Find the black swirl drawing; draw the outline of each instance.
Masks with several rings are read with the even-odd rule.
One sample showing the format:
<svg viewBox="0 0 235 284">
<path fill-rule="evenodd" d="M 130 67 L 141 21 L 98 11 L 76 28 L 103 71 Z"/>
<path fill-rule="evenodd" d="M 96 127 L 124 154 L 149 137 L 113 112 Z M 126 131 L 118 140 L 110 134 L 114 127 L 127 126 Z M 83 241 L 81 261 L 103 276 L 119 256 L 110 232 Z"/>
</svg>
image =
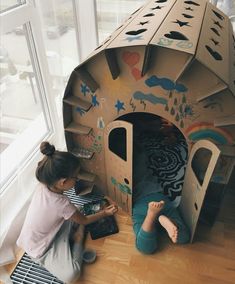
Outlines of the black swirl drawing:
<svg viewBox="0 0 235 284">
<path fill-rule="evenodd" d="M 168 196 L 171 201 L 175 201 L 176 197 L 181 196 L 186 166 L 188 156 L 187 145 L 185 140 L 180 134 L 177 138 L 177 143 L 169 144 L 165 144 L 162 136 L 156 135 L 148 133 L 144 133 L 140 138 L 141 139 L 141 143 L 145 150 L 145 152 L 148 158 L 148 167 L 151 171 L 153 176 L 157 177 L 160 184 L 163 190 L 163 193 Z"/>
</svg>

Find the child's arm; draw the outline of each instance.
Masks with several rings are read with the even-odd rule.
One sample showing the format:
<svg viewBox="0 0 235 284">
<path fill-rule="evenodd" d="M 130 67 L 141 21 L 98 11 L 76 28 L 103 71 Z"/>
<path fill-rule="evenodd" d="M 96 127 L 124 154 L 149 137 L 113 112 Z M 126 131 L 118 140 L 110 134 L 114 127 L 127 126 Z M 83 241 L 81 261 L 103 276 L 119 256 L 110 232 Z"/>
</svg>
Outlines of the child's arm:
<svg viewBox="0 0 235 284">
<path fill-rule="evenodd" d="M 113 205 L 110 205 L 103 210 L 100 211 L 95 214 L 90 215 L 86 216 L 82 214 L 78 211 L 75 212 L 70 219 L 72 221 L 81 224 L 86 225 L 94 222 L 102 218 L 107 216 L 114 215 L 117 211 L 118 209 L 116 205 L 112 204 Z"/>
</svg>

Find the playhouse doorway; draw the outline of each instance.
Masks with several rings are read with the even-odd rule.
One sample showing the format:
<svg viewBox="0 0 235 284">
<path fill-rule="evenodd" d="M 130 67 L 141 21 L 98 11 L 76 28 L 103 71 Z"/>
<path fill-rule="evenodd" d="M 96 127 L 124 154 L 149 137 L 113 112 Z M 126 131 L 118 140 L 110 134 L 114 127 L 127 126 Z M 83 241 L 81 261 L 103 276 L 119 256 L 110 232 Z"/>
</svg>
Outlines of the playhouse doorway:
<svg viewBox="0 0 235 284">
<path fill-rule="evenodd" d="M 193 239 L 207 189 L 213 174 L 216 173 L 216 166 L 221 153 L 220 147 L 208 140 L 199 140 L 190 148 L 190 155 L 188 155 L 188 147 L 185 138 L 178 128 L 159 116 L 147 113 L 132 113 L 120 117 L 106 126 L 104 138 L 107 187 L 109 193 L 126 212 L 132 214 L 132 206 L 138 198 L 142 198 L 146 193 L 161 192 L 167 196 L 176 208 L 180 203 L 180 210 L 191 232 L 191 242 Z"/>
<path fill-rule="evenodd" d="M 133 190 L 132 194 L 132 201 L 135 201 L 139 196 L 143 194 L 143 190 L 147 191 L 160 191 L 169 197 L 176 207 L 179 205 L 188 155 L 188 149 L 186 141 L 184 137 L 177 127 L 159 116 L 149 113 L 138 112 L 124 115 L 120 117 L 110 124 L 110 130 L 105 148 L 106 150 L 106 162 L 110 165 L 107 170 L 108 180 L 113 179 L 113 175 L 117 176 L 117 171 L 119 176 L 116 182 L 119 186 L 115 190 L 115 197 L 120 190 L 125 194 L 124 190 L 128 187 Z M 116 172 L 111 175 L 108 174 L 115 166 Z"/>
<path fill-rule="evenodd" d="M 132 138 L 133 142 L 132 172 L 133 202 L 141 195 L 143 190 L 152 192 L 153 191 L 160 191 L 167 195 L 176 207 L 180 204 L 181 193 L 183 185 L 186 166 L 188 158 L 188 148 L 186 140 L 180 130 L 175 126 L 161 117 L 150 113 L 137 112 L 124 115 L 118 118 L 116 121 L 124 121 L 132 124 L 133 128 Z M 117 137 L 113 139 L 114 143 L 119 145 L 119 151 L 126 148 L 120 140 L 121 139 Z M 122 152 L 124 156 L 126 154 Z"/>
</svg>

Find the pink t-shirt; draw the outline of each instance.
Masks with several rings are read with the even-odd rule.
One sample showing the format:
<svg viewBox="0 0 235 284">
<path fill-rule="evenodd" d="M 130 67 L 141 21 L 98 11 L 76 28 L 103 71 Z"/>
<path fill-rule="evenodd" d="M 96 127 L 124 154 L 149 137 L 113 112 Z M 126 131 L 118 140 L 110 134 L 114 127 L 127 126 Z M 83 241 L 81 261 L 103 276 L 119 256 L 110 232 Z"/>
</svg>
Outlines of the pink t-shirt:
<svg viewBox="0 0 235 284">
<path fill-rule="evenodd" d="M 42 256 L 63 224 L 65 220 L 69 219 L 73 215 L 77 209 L 69 200 L 66 196 L 52 192 L 44 185 L 40 184 L 33 196 L 31 203 L 27 212 L 25 220 L 19 237 L 17 241 L 17 245 L 22 248 L 31 256 L 35 258 Z"/>
</svg>

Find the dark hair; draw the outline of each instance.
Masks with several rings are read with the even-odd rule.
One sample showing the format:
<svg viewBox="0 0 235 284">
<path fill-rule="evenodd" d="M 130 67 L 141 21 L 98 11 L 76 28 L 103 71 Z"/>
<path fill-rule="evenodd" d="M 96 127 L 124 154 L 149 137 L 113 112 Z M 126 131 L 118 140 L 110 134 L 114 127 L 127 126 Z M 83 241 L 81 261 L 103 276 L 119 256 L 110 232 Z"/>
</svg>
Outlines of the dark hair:
<svg viewBox="0 0 235 284">
<path fill-rule="evenodd" d="M 55 147 L 48 142 L 45 141 L 41 143 L 40 148 L 41 153 L 45 155 L 43 159 L 39 162 L 36 171 L 36 176 L 39 181 L 44 184 L 50 187 L 54 185 L 59 179 L 72 177 L 79 166 L 79 159 L 71 153 L 67 152 L 59 151 L 55 150 Z"/>
</svg>

